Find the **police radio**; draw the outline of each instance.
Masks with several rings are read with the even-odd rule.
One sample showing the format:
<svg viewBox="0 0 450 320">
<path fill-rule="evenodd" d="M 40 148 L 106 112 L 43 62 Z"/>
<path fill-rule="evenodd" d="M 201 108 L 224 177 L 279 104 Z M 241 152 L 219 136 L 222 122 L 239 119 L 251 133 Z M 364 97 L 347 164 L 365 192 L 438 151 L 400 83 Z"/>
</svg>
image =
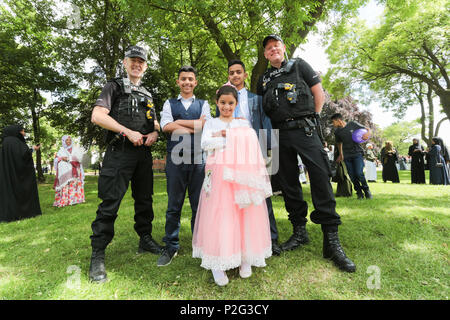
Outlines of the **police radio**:
<svg viewBox="0 0 450 320">
<path fill-rule="evenodd" d="M 286 97 L 290 104 L 295 104 L 297 103 L 297 97 L 296 84 L 286 83 L 280 83 L 277 85 L 277 89 L 283 89 L 288 92 Z"/>
</svg>

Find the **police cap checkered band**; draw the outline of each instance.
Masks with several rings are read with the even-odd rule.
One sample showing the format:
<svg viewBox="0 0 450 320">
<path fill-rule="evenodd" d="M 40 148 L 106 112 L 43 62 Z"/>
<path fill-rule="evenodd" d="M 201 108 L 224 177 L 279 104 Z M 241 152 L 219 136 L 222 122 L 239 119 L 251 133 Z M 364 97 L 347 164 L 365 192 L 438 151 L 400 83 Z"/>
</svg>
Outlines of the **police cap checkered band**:
<svg viewBox="0 0 450 320">
<path fill-rule="evenodd" d="M 278 41 L 279 41 L 283 42 L 282 38 L 280 36 L 273 34 L 266 36 L 263 41 L 263 47 L 265 48 L 266 45 L 269 40 L 274 39 Z"/>
<path fill-rule="evenodd" d="M 147 59 L 147 52 L 144 48 L 137 46 L 130 46 L 125 53 L 125 57 L 129 57 L 130 58 L 134 57 L 138 57 L 146 61 Z"/>
</svg>

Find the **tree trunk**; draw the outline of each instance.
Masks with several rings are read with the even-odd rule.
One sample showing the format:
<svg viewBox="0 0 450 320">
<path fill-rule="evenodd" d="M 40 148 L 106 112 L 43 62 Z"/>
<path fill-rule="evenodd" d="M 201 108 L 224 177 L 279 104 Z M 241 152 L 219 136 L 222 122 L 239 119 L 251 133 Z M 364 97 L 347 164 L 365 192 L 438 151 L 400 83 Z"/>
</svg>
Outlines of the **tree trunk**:
<svg viewBox="0 0 450 320">
<path fill-rule="evenodd" d="M 441 124 L 446 120 L 449 120 L 450 118 L 446 117 L 442 119 L 437 123 L 435 131 L 434 136 L 438 136 L 439 134 L 438 135 L 440 128 Z"/>
<path fill-rule="evenodd" d="M 440 102 L 442 106 L 443 110 L 447 117 L 448 118 L 450 119 L 450 90 L 448 89 L 444 89 L 442 90 L 438 90 L 434 92 L 438 95 L 439 99 L 440 97 Z"/>
<path fill-rule="evenodd" d="M 433 91 L 432 89 L 428 84 L 427 100 L 429 108 L 429 123 L 428 130 L 429 144 L 427 145 L 431 146 L 431 139 L 433 138 L 434 130 L 434 110 L 433 95 Z"/>
<path fill-rule="evenodd" d="M 32 123 L 34 139 L 34 144 L 36 145 L 40 144 L 40 131 L 39 118 L 36 112 L 37 101 L 37 97 L 38 93 L 36 88 L 35 87 L 33 94 L 33 102 L 31 107 L 32 119 Z M 38 175 L 37 179 L 40 183 L 45 182 L 45 176 L 44 178 L 41 162 L 41 151 L 39 148 L 36 152 L 36 168 Z"/>
<path fill-rule="evenodd" d="M 426 127 L 427 129 L 426 118 L 425 105 L 421 94 L 423 93 L 421 92 L 417 93 L 419 94 L 416 93 L 416 95 L 419 101 L 421 108 L 421 119 L 420 117 L 421 125 L 421 136 L 422 140 L 426 142 L 428 146 L 429 144 L 430 146 L 430 138 L 426 136 Z"/>
<path fill-rule="evenodd" d="M 267 68 L 268 64 L 268 60 L 265 58 L 264 53 L 264 49 L 262 45 L 261 41 L 258 41 L 258 59 L 252 70 L 250 89 L 251 92 L 256 93 L 257 89 L 257 86 L 259 78 L 263 75 Z"/>
</svg>

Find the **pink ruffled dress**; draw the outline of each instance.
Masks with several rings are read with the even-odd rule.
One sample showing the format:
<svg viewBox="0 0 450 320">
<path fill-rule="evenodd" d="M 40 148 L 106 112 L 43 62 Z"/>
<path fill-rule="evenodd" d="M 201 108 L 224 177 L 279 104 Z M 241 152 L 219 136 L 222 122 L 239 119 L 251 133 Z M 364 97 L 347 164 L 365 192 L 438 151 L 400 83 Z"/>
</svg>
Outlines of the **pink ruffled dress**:
<svg viewBox="0 0 450 320">
<path fill-rule="evenodd" d="M 264 267 L 266 258 L 270 257 L 272 253 L 269 221 L 265 199 L 272 194 L 271 186 L 255 131 L 251 128 L 246 120 L 235 119 L 228 124 L 217 118 L 206 121 L 202 135 L 202 146 L 208 153 L 205 169 L 205 179 L 202 187 L 195 224 L 192 244 L 193 248 L 193 258 L 202 258 L 201 267 L 207 269 L 224 271 L 238 267 L 244 262 L 257 267 Z M 227 137 L 212 137 L 212 133 L 223 129 L 227 129 Z"/>
</svg>

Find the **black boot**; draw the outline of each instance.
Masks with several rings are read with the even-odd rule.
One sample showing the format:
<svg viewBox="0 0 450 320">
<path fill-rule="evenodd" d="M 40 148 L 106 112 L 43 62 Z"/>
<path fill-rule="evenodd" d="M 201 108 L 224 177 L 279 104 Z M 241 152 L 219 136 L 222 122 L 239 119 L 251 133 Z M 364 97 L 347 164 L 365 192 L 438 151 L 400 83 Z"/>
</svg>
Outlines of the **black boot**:
<svg viewBox="0 0 450 320">
<path fill-rule="evenodd" d="M 278 241 L 276 240 L 272 240 L 272 255 L 279 256 L 281 254 L 282 250 L 282 249 L 278 243 Z"/>
<path fill-rule="evenodd" d="M 357 199 L 359 200 L 363 200 L 364 198 L 363 192 L 361 191 L 357 191 Z"/>
<path fill-rule="evenodd" d="M 97 249 L 93 248 L 92 251 L 91 261 L 90 265 L 89 274 L 90 281 L 100 283 L 106 282 L 107 281 L 107 277 L 104 259 L 105 261 L 105 250 L 103 249 Z"/>
<path fill-rule="evenodd" d="M 157 243 L 152 237 L 152 236 L 148 234 L 144 234 L 146 235 L 141 236 L 139 244 L 138 253 L 143 253 L 150 252 L 156 254 L 161 254 L 162 250 L 162 246 Z"/>
<path fill-rule="evenodd" d="M 351 272 L 355 272 L 356 268 L 355 264 L 347 257 L 341 246 L 338 235 L 338 231 L 334 232 L 324 232 L 323 245 L 323 256 L 324 258 L 332 260 L 337 267 L 344 271 Z"/>
<path fill-rule="evenodd" d="M 281 245 L 281 250 L 286 251 L 292 250 L 300 246 L 300 245 L 309 243 L 309 240 L 305 225 L 301 225 L 299 226 L 294 226 L 293 234 L 289 239 L 289 240 Z"/>
<path fill-rule="evenodd" d="M 365 198 L 368 199 L 372 199 L 373 197 L 369 189 L 365 190 L 364 189 Z"/>
</svg>

